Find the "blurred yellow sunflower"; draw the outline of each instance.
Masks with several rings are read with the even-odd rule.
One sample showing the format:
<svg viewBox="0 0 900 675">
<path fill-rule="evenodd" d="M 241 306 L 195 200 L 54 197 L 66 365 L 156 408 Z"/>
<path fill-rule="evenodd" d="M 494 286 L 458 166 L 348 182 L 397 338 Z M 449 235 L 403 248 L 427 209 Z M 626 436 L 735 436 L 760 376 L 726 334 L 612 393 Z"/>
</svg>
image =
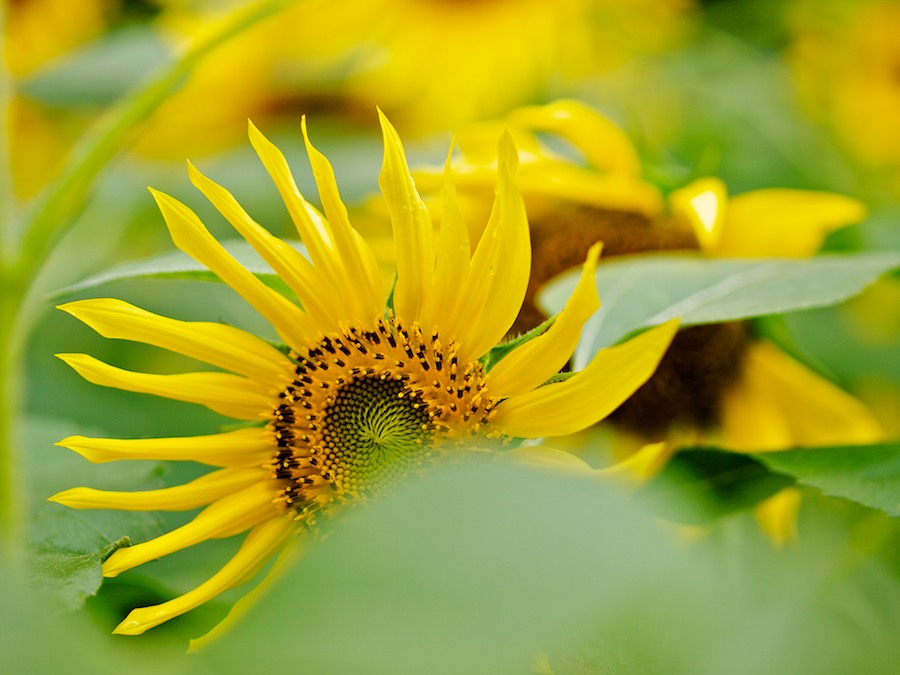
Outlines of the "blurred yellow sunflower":
<svg viewBox="0 0 900 675">
<path fill-rule="evenodd" d="M 900 59 L 900 6 L 892 0 L 830 0 L 826 2 L 798 2 L 793 11 L 793 38 L 785 55 L 794 73 L 803 102 L 814 118 L 830 126 L 851 154 L 870 167 L 900 172 L 900 80 L 897 73 Z"/>
<path fill-rule="evenodd" d="M 519 108 L 502 121 L 479 124 L 458 134 L 461 157 L 453 166 L 463 210 L 484 211 L 486 190 L 495 173 L 497 164 L 486 152 L 485 139 L 507 125 L 521 151 L 518 183 L 530 213 L 533 254 L 531 280 L 515 330 L 525 331 L 546 318 L 533 302 L 539 289 L 546 281 L 577 264 L 593 241 L 603 241 L 605 257 L 656 250 L 702 250 L 716 256 L 813 256 L 828 232 L 864 218 L 864 205 L 849 197 L 829 193 L 783 189 L 759 190 L 729 198 L 725 185 L 715 177 L 698 180 L 662 199 L 656 188 L 642 179 L 639 158 L 624 132 L 584 103 L 565 99 L 545 106 Z M 871 442 L 883 436 L 877 421 L 859 401 L 781 352 L 769 342 L 752 338 L 743 322 L 685 328 L 678 333 L 655 375 L 609 418 L 621 429 L 645 441 L 717 442 L 733 449 L 770 450 L 795 446 Z M 431 169 L 415 173 L 423 194 L 434 193 L 440 174 Z M 554 149 L 563 142 L 580 157 L 550 148 L 540 135 L 555 136 Z"/>
<path fill-rule="evenodd" d="M 7 130 L 12 174 L 16 196 L 26 200 L 50 180 L 60 166 L 76 134 L 71 122 L 63 123 L 60 112 L 22 95 L 16 88 L 17 82 L 32 75 L 80 45 L 99 35 L 108 26 L 113 0 L 92 0 L 76 3 L 65 0 L 29 0 L 16 2 L 4 2 L 6 15 L 2 28 L 4 64 L 14 82 L 8 106 Z"/>
<path fill-rule="evenodd" d="M 234 142 L 235 121 L 251 116 L 255 119 L 285 119 L 311 109 L 323 109 L 332 115 L 368 124 L 367 111 L 376 104 L 412 133 L 443 131 L 457 124 L 496 115 L 525 102 L 541 99 L 581 78 L 619 64 L 639 54 L 661 49 L 676 39 L 690 0 L 637 0 L 627 3 L 604 0 L 561 0 L 552 4 L 538 0 L 398 0 L 386 3 L 375 0 L 309 0 L 291 7 L 256 25 L 210 55 L 150 121 L 136 148 L 151 156 L 182 156 L 186 147 L 195 153 L 220 149 Z M 219 2 L 186 3 L 167 0 L 157 23 L 166 39 L 175 42 L 204 30 L 222 9 Z"/>
<path fill-rule="evenodd" d="M 224 415 L 261 425 L 197 437 L 124 440 L 73 436 L 59 442 L 93 462 L 133 459 L 189 460 L 217 468 L 186 485 L 136 493 L 108 492 L 79 486 L 50 498 L 71 507 L 152 510 L 205 509 L 185 525 L 149 541 L 118 550 L 102 565 L 107 578 L 210 538 L 226 537 L 249 531 L 239 551 L 215 575 L 195 589 L 160 605 L 134 609 L 115 631 L 135 635 L 187 611 L 251 577 L 300 530 L 312 527 L 341 503 L 369 499 L 444 455 L 490 445 L 510 447 L 509 439 L 565 435 L 592 425 L 619 405 L 651 375 L 677 328 L 672 321 L 598 354 L 584 370 L 560 381 L 555 376 L 572 354 L 582 326 L 600 304 L 593 278 L 600 246 L 589 249 L 580 282 L 564 309 L 542 333 L 495 350 L 517 315 L 528 281 L 531 253 L 525 207 L 514 183 L 518 155 L 508 134 L 501 137 L 494 206 L 473 253 L 451 180 L 443 188 L 444 214 L 437 241 L 430 216 L 413 183 L 398 135 L 382 116 L 385 155 L 379 184 L 392 220 L 397 264 L 396 284 L 389 297 L 369 246 L 351 225 L 328 160 L 309 143 L 304 119 L 303 132 L 324 215 L 301 197 L 283 154 L 251 125 L 249 139 L 275 183 L 310 257 L 257 225 L 226 189 L 189 166 L 191 181 L 282 278 L 300 303 L 272 290 L 229 255 L 188 207 L 166 194 L 153 192 L 176 245 L 207 267 L 264 315 L 287 346 L 283 350 L 232 326 L 169 319 L 114 299 L 81 300 L 61 307 L 105 336 L 156 345 L 228 371 L 162 375 L 127 371 L 79 353 L 59 356 L 92 383 L 204 405 Z"/>
<path fill-rule="evenodd" d="M 438 130 L 500 114 L 519 104 L 548 97 L 583 77 L 620 64 L 637 55 L 661 48 L 676 38 L 685 9 L 692 3 L 676 0 L 639 0 L 627 3 L 604 0 L 563 0 L 551 3 L 534 0 L 472 0 L 462 3 L 445 0 L 400 0 L 388 4 L 374 0 L 350 0 L 341 4 L 323 3 L 309 15 L 314 24 L 333 27 L 325 34 L 340 34 L 353 42 L 351 67 L 346 85 L 350 94 L 378 103 L 418 131 Z"/>
</svg>

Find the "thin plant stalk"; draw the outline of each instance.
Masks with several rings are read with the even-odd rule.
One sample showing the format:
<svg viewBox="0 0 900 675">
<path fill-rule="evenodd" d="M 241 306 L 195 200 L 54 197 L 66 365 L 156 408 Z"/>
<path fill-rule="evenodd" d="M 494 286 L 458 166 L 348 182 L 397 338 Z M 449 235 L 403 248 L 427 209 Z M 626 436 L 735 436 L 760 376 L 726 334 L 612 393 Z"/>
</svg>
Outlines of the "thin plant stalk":
<svg viewBox="0 0 900 675">
<path fill-rule="evenodd" d="M 55 246 L 82 210 L 98 177 L 110 163 L 133 139 L 140 125 L 166 98 L 180 87 L 195 66 L 211 52 L 244 30 L 290 5 L 297 0 L 259 0 L 232 11 L 211 25 L 166 66 L 149 80 L 110 108 L 75 146 L 57 179 L 47 187 L 21 219 L 14 217 L 6 132 L 11 86 L 9 74 L 4 67 L 0 77 L 0 106 L 4 132 L 0 147 L 0 198 L 0 245 L 0 408 L 0 541 L 18 542 L 19 516 L 18 450 L 22 442 L 20 426 L 24 388 L 24 347 L 38 309 L 34 304 L 39 300 L 28 293 Z M 3 26 L 4 5 L 0 5 L 0 30 Z"/>
</svg>

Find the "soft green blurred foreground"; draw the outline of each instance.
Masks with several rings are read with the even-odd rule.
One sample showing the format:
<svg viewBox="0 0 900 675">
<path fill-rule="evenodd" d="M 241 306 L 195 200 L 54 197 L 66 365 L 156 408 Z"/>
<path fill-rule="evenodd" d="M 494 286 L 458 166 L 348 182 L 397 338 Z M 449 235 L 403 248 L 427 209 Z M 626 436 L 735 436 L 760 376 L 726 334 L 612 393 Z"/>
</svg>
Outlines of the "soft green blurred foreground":
<svg viewBox="0 0 900 675">
<path fill-rule="evenodd" d="M 890 519 L 833 500 L 811 499 L 800 518 L 805 540 L 795 551 L 776 553 L 754 533 L 748 518 L 734 517 L 709 539 L 691 539 L 660 518 L 676 511 L 669 498 L 646 499 L 629 495 L 617 485 L 580 475 L 527 469 L 501 461 L 459 463 L 430 473 L 370 508 L 347 512 L 338 528 L 293 566 L 228 634 L 199 654 L 178 655 L 179 618 L 145 643 L 131 639 L 104 637 L 77 617 L 46 604 L 40 595 L 3 574 L 5 605 L 2 636 L 4 663 L 15 672 L 39 672 L 59 668 L 73 673 L 134 672 L 210 672 L 419 673 L 523 673 L 542 651 L 558 673 L 608 672 L 623 673 L 892 673 L 900 653 L 893 629 L 900 618 L 900 592 L 896 587 L 898 531 Z"/>
</svg>

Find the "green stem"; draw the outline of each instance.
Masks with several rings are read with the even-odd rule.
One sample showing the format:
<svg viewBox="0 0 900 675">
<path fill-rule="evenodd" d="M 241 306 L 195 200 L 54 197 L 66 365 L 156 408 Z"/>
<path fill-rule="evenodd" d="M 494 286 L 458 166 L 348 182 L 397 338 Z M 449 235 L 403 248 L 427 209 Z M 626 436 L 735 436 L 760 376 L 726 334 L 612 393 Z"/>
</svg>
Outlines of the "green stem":
<svg viewBox="0 0 900 675">
<path fill-rule="evenodd" d="M 124 97 L 104 114 L 92 130 L 76 144 L 58 178 L 48 186 L 18 227 L 13 217 L 13 202 L 7 148 L 7 116 L 11 85 L 5 66 L 0 74 L 0 165 L 0 310 L 0 545 L 5 540 L 14 545 L 19 540 L 18 449 L 22 442 L 20 424 L 24 391 L 24 347 L 38 309 L 35 297 L 29 295 L 29 291 L 57 242 L 71 225 L 85 203 L 96 178 L 127 145 L 138 127 L 185 79 L 202 58 L 240 32 L 289 5 L 296 0 L 260 0 L 227 14 L 193 42 L 184 52 L 145 84 Z M 0 35 L 4 25 L 3 2 L 0 6 Z"/>
<path fill-rule="evenodd" d="M 144 85 L 124 97 L 99 120 L 96 126 L 77 143 L 60 175 L 42 196 L 35 209 L 26 220 L 20 251 L 18 272 L 30 278 L 41 266 L 58 240 L 84 205 L 90 189 L 101 170 L 127 145 L 139 124 L 148 117 L 168 96 L 179 88 L 196 64 L 210 52 L 250 26 L 291 4 L 295 0 L 259 0 L 226 15 L 194 41 L 181 55 Z"/>
<path fill-rule="evenodd" d="M 20 390 L 18 379 L 19 370 L 16 366 L 12 347 L 17 298 L 22 295 L 11 275 L 14 244 L 13 196 L 7 132 L 11 97 L 11 83 L 4 59 L 0 73 L 0 157 L 0 551 L 9 555 L 15 547 L 11 546 L 4 550 L 3 541 L 12 542 L 15 535 L 15 525 L 18 521 L 17 504 L 17 485 L 14 472 L 17 443 L 16 421 L 18 417 L 18 406 L 17 395 Z M 6 24 L 6 2 L 0 5 L 0 36 L 5 36 Z"/>
</svg>

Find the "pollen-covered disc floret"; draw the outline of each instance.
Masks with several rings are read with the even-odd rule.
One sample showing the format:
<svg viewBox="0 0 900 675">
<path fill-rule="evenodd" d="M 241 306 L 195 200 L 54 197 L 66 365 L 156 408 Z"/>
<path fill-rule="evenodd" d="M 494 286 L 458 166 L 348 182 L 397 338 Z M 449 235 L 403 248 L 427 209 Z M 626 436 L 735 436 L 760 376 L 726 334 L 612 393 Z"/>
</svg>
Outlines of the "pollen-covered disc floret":
<svg viewBox="0 0 900 675">
<path fill-rule="evenodd" d="M 479 362 L 459 363 L 455 343 L 442 345 L 436 330 L 427 337 L 416 323 L 407 328 L 399 318 L 377 319 L 372 330 L 354 327 L 323 337 L 313 348 L 291 355 L 296 365 L 293 382 L 282 391 L 269 428 L 278 446 L 272 461 L 273 476 L 286 483 L 279 501 L 305 519 L 332 501 L 370 497 L 430 463 L 447 444 L 484 432 L 496 402 L 486 393 L 483 368 Z"/>
</svg>

